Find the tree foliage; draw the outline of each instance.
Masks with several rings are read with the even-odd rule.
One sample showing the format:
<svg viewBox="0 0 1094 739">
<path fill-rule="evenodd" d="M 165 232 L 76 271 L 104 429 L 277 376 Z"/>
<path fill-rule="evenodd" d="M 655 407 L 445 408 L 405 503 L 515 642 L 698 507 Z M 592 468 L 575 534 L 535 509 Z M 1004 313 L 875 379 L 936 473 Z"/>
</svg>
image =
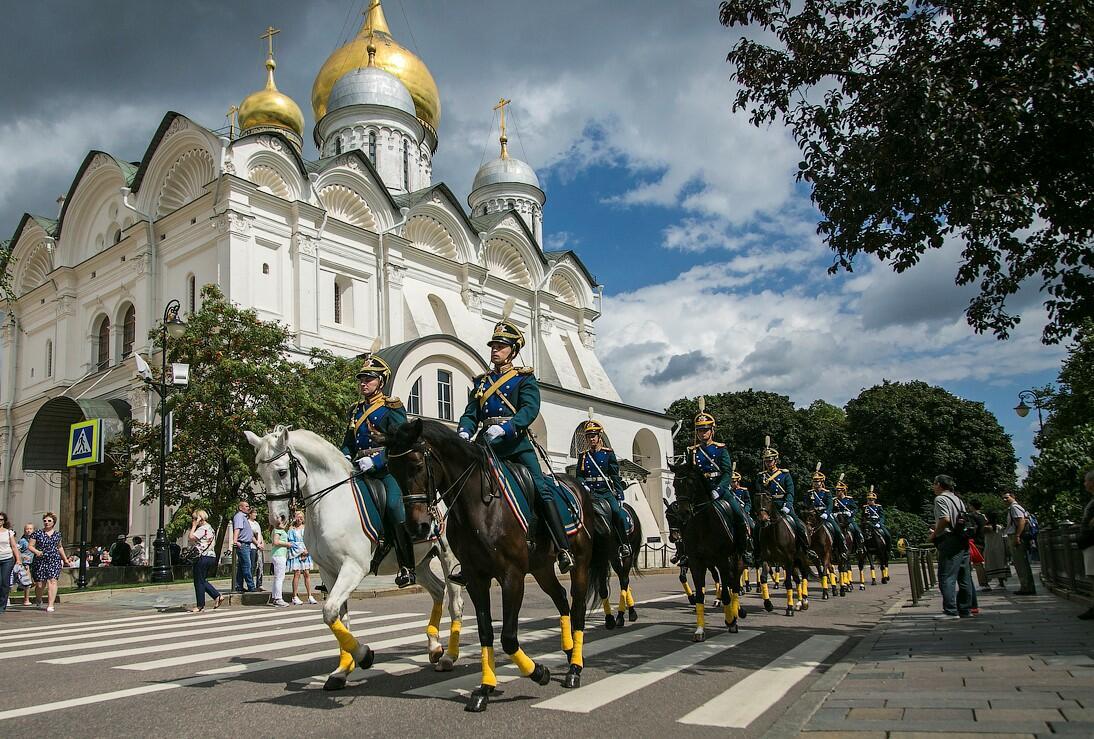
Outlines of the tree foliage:
<svg viewBox="0 0 1094 739">
<path fill-rule="evenodd" d="M 174 444 L 166 465 L 165 503 L 179 507 L 173 528 L 185 526 L 193 509 L 205 508 L 223 536 L 224 523 L 241 497 L 252 499 L 254 452 L 242 433 L 245 428 L 261 433 L 280 423 L 309 429 L 334 440 L 340 440 L 346 408 L 357 398 L 352 361 L 314 350 L 305 361 L 293 360 L 286 349 L 290 335 L 285 325 L 260 320 L 255 311 L 241 309 L 228 302 L 214 285 L 203 288 L 201 309 L 188 317 L 185 335 L 168 341 L 168 363 L 183 362 L 190 364 L 190 382 L 186 388 L 169 394 L 168 409 L 174 412 Z M 159 490 L 160 424 L 157 418 L 152 424 L 134 420 L 122 471 L 146 487 L 145 504 L 155 499 Z M 159 328 L 150 333 L 158 347 L 161 340 Z M 161 369 L 153 368 L 157 383 Z M 157 395 L 150 391 L 150 401 L 155 402 Z"/>
<path fill-rule="evenodd" d="M 1070 336 L 1083 319 L 1094 315 L 1094 49 L 1094 4 L 1059 2 L 1018 3 L 1002 0 L 969 3 L 887 0 L 725 0 L 720 7 L 720 22 L 766 32 L 740 38 L 728 56 L 739 86 L 733 109 L 746 109 L 757 127 L 781 119 L 791 130 L 803 154 L 796 177 L 812 186 L 812 200 L 823 216 L 817 230 L 836 255 L 832 270 L 851 269 L 858 254 L 874 255 L 901 272 L 915 265 L 927 249 L 937 249 L 951 236 L 964 245 L 956 283 L 980 285 L 966 312 L 973 328 L 1005 338 L 1020 318 L 1007 309 L 1007 301 L 1028 281 L 1039 281 L 1050 319 L 1042 338 L 1051 343 Z"/>
</svg>

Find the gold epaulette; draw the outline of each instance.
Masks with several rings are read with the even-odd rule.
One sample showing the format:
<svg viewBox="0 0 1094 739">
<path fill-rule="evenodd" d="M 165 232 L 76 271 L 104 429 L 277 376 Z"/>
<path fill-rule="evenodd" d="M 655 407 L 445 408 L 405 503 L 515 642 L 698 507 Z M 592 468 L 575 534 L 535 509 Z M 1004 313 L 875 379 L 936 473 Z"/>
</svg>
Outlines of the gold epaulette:
<svg viewBox="0 0 1094 739">
<path fill-rule="evenodd" d="M 789 473 L 789 470 L 785 468 L 779 468 L 780 472 L 783 473 Z"/>
<path fill-rule="evenodd" d="M 725 443 L 714 441 L 713 444 L 718 447 L 725 447 L 726 445 Z"/>
<path fill-rule="evenodd" d="M 687 447 L 688 451 L 693 451 L 699 448 L 700 445 L 696 444 L 697 445 L 692 445 Z"/>
<path fill-rule="evenodd" d="M 397 409 L 404 407 L 400 399 L 396 398 L 388 398 L 385 403 L 385 407 Z"/>
<path fill-rule="evenodd" d="M 534 373 L 534 367 L 520 367 L 519 368 L 515 368 L 518 373 L 524 375 L 529 375 Z"/>
</svg>

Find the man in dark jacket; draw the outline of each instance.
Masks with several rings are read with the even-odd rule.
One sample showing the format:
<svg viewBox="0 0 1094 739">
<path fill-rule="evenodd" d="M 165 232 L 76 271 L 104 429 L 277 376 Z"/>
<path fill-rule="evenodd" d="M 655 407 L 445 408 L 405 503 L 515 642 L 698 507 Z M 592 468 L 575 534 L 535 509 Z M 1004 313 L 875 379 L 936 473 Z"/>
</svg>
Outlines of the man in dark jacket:
<svg viewBox="0 0 1094 739">
<path fill-rule="evenodd" d="M 987 518 L 982 512 L 982 505 L 980 500 L 975 498 L 970 500 L 969 518 L 975 522 L 976 533 L 972 541 L 983 556 L 985 549 L 985 531 L 987 524 Z M 988 592 L 992 590 L 983 562 L 973 564 L 973 566 L 981 591 Z"/>
</svg>

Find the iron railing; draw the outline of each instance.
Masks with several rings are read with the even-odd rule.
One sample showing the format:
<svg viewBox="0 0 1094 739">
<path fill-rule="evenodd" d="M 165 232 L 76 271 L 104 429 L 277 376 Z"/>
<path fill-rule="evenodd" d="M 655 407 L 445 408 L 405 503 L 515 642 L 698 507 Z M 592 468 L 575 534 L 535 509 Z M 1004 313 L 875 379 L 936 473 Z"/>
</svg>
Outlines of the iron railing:
<svg viewBox="0 0 1094 739">
<path fill-rule="evenodd" d="M 672 567 L 671 558 L 676 552 L 676 548 L 673 544 L 666 542 L 649 542 L 642 545 L 640 550 L 637 564 L 640 569 L 648 569 Z"/>
<path fill-rule="evenodd" d="M 937 585 L 936 575 L 937 567 L 935 556 L 935 550 L 930 547 L 909 546 L 906 550 L 908 570 L 911 587 L 911 597 L 913 606 L 917 605 L 923 594 Z"/>
<path fill-rule="evenodd" d="M 1058 526 L 1042 528 L 1038 533 L 1037 546 L 1040 555 L 1041 571 L 1041 579 L 1048 586 L 1067 592 L 1094 597 L 1094 578 L 1088 577 L 1085 573 L 1082 550 L 1078 548 L 1077 541 L 1080 525 L 1065 522 Z"/>
</svg>

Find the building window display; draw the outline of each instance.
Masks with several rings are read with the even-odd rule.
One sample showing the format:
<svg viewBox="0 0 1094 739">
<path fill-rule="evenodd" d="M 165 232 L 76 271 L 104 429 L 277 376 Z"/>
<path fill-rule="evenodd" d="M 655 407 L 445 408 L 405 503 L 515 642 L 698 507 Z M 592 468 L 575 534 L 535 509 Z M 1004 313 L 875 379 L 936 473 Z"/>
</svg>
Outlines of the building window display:
<svg viewBox="0 0 1094 739">
<path fill-rule="evenodd" d="M 452 372 L 442 369 L 437 372 L 438 419 L 452 421 L 453 419 L 452 390 Z"/>
</svg>

